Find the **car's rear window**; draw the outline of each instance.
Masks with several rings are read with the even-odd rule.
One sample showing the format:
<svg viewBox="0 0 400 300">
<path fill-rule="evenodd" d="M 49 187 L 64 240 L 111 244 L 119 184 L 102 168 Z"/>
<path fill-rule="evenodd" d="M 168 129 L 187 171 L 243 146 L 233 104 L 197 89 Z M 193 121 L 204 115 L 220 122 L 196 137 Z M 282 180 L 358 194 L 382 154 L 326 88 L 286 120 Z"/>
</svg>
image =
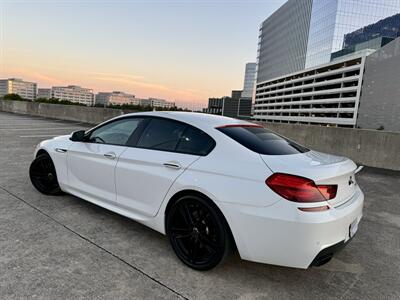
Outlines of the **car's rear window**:
<svg viewBox="0 0 400 300">
<path fill-rule="evenodd" d="M 280 136 L 279 135 L 260 126 L 248 126 L 245 125 L 241 126 L 228 126 L 218 127 L 217 129 L 244 146 L 249 149 L 260 154 L 269 155 L 285 155 L 302 153 L 310 151 L 308 149 Z"/>
</svg>

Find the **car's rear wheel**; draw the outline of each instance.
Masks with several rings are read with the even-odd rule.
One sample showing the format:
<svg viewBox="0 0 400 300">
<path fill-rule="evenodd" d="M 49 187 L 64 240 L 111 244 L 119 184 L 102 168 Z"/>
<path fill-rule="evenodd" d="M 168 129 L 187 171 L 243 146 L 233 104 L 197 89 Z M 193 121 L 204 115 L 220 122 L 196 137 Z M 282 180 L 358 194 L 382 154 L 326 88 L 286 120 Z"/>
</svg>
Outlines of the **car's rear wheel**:
<svg viewBox="0 0 400 300">
<path fill-rule="evenodd" d="M 50 156 L 46 153 L 41 154 L 34 159 L 30 166 L 29 173 L 31 181 L 34 187 L 40 192 L 47 195 L 57 195 L 61 193 L 61 190 L 58 181 L 55 168 L 52 160 Z"/>
<path fill-rule="evenodd" d="M 186 195 L 177 200 L 169 210 L 166 219 L 166 230 L 172 246 L 176 254 L 181 261 L 190 267 L 197 270 L 209 270 L 221 263 L 231 250 L 231 238 L 229 229 L 224 217 L 220 211 L 204 197 L 193 195 Z"/>
</svg>

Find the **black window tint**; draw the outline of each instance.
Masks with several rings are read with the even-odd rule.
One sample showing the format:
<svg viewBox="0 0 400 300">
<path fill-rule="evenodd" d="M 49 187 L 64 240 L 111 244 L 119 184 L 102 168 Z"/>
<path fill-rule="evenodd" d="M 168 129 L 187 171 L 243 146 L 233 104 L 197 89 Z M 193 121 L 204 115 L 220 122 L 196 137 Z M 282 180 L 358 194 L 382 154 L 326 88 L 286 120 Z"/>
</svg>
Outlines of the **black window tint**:
<svg viewBox="0 0 400 300">
<path fill-rule="evenodd" d="M 117 145 L 126 145 L 129 138 L 136 129 L 140 122 L 144 119 L 138 118 L 127 118 L 125 119 L 117 120 L 100 127 L 92 131 L 89 136 L 89 142 L 96 143 L 101 143 Z"/>
<path fill-rule="evenodd" d="M 215 144 L 214 140 L 205 133 L 198 129 L 190 126 L 189 125 L 183 134 L 181 139 L 177 147 L 176 151 L 178 152 L 191 154 L 205 156 L 211 151 Z"/>
<path fill-rule="evenodd" d="M 276 134 L 261 127 L 250 127 L 243 126 L 239 127 L 225 127 L 219 128 L 219 130 L 233 139 L 247 148 L 260 154 L 269 155 L 283 155 L 303 153 L 309 151 L 308 149 L 282 137 Z"/>
<path fill-rule="evenodd" d="M 144 131 L 139 141 L 137 146 L 144 148 L 149 148 L 157 150 L 174 151 L 179 142 L 186 127 L 186 125 L 182 123 L 177 122 L 163 119 L 152 119 L 150 123 Z"/>
</svg>

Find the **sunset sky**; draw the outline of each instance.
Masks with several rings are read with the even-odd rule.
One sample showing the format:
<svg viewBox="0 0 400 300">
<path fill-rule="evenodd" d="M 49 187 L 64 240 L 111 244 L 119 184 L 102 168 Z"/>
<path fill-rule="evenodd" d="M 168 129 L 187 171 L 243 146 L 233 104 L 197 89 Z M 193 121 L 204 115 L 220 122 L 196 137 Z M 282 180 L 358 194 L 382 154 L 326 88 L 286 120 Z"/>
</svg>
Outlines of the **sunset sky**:
<svg viewBox="0 0 400 300">
<path fill-rule="evenodd" d="M 256 60 L 259 24 L 286 0 L 245 1 L 197 1 L 193 0 L 179 1 L 92 1 L 84 0 L 54 1 L 46 0 L 38 1 L 0 0 L 0 78 L 16 77 L 37 82 L 40 87 L 75 84 L 101 91 L 119 90 L 132 93 L 141 98 L 156 97 L 176 101 L 178 105 L 197 108 L 206 106 L 207 98 L 229 95 L 231 89 L 242 89 L 245 63 Z"/>
</svg>

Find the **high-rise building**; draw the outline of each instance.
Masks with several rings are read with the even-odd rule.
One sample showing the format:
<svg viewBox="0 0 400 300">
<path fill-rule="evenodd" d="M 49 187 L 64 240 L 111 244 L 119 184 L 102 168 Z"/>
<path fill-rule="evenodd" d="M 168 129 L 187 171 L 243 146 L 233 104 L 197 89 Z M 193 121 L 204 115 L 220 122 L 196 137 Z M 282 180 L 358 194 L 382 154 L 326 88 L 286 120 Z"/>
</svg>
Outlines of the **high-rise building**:
<svg viewBox="0 0 400 300">
<path fill-rule="evenodd" d="M 257 60 L 257 83 L 266 80 L 303 69 L 305 65 L 308 37 L 310 26 L 310 20 L 313 0 L 289 0 L 263 22 L 260 27 Z"/>
<path fill-rule="evenodd" d="M 134 106 L 136 101 L 135 95 L 129 94 L 119 91 L 114 91 L 112 92 L 99 92 L 96 96 L 96 104 L 107 106 L 108 105 L 115 105 L 134 104 Z"/>
<path fill-rule="evenodd" d="M 64 100 L 77 103 L 83 104 L 89 106 L 93 105 L 94 103 L 94 97 L 93 90 L 88 88 L 83 88 L 79 86 L 71 85 L 67 86 L 58 86 L 52 87 L 52 97 L 57 99 L 60 100 Z"/>
<path fill-rule="evenodd" d="M 37 89 L 37 84 L 33 82 L 28 82 L 21 79 L 15 78 L 10 78 L 8 79 L 1 79 L 0 82 L 0 97 L 1 97 L 7 94 L 17 94 L 24 99 L 30 100 L 32 101 L 36 99 Z"/>
<path fill-rule="evenodd" d="M 369 41 L 378 37 L 382 37 L 394 39 L 400 36 L 400 13 L 391 16 L 383 19 L 377 22 L 358 29 L 352 32 L 345 34 L 344 37 L 343 48 L 347 48 L 362 43 Z"/>
<path fill-rule="evenodd" d="M 234 99 L 238 100 L 239 99 L 242 97 L 242 90 L 232 90 L 231 93 L 231 98 Z"/>
<path fill-rule="evenodd" d="M 331 54 L 331 61 L 335 61 L 357 56 L 361 55 L 365 55 L 367 56 L 371 54 L 377 50 L 381 48 L 393 40 L 393 38 L 385 37 L 378 37 L 367 41 L 358 43 L 347 47 Z"/>
<path fill-rule="evenodd" d="M 332 53 L 331 56 L 331 60 L 343 59 L 345 57 L 349 57 L 363 53 L 368 55 L 381 48 L 396 38 L 400 36 L 400 14 L 396 14 L 396 15 L 388 17 L 377 22 L 361 28 L 345 35 L 344 38 L 343 49 Z"/>
<path fill-rule="evenodd" d="M 52 92 L 51 88 L 38 88 L 37 97 L 37 99 L 50 99 L 52 96 Z"/>
<path fill-rule="evenodd" d="M 241 98 L 242 91 L 238 90 L 233 90 L 230 97 L 226 96 L 219 98 L 209 98 L 208 107 L 202 110 L 203 112 L 211 114 L 221 115 L 234 118 L 243 117 L 250 117 L 252 101 L 251 98 Z"/>
<path fill-rule="evenodd" d="M 330 62 L 331 53 L 341 50 L 346 44 L 345 39 L 346 35 L 378 21 L 388 17 L 399 13 L 400 9 L 400 0 L 370 0 L 366 1 L 360 0 L 313 0 L 308 41 L 306 62 L 305 67 L 307 68 Z M 380 29 L 375 31 L 374 37 L 385 36 L 385 31 L 382 26 L 375 26 Z M 351 35 L 346 39 L 351 40 Z"/>
<path fill-rule="evenodd" d="M 347 35 L 347 42 L 352 39 L 350 33 L 380 20 L 399 13 L 400 9 L 400 0 L 370 0 L 366 1 L 356 0 L 289 0 L 262 23 L 260 28 L 259 39 L 257 75 L 257 83 L 305 69 L 330 62 L 331 54 L 342 49 L 345 43 L 345 36 Z M 383 30 L 383 26 L 374 26 L 381 29 L 374 32 L 374 37 L 385 36 L 387 30 Z"/>
<path fill-rule="evenodd" d="M 330 0 L 289 0 L 276 12 L 262 24 L 260 35 L 257 79 L 255 96 L 254 115 L 255 120 L 272 122 L 315 124 L 352 127 L 358 126 L 359 107 L 373 107 L 380 99 L 375 99 L 375 104 L 365 93 L 377 95 L 374 91 L 378 75 L 374 73 L 372 66 L 379 71 L 379 76 L 390 82 L 389 73 L 396 79 L 400 76 L 394 57 L 386 75 L 384 69 L 379 65 L 386 53 L 386 49 L 395 49 L 398 44 L 400 28 L 400 0 Z M 286 26 L 285 18 L 298 24 L 289 25 L 298 28 L 298 36 L 291 36 L 281 28 L 277 19 L 282 19 L 282 26 Z M 385 90 L 386 100 L 394 110 L 395 105 L 392 99 L 399 99 L 400 93 L 394 86 Z M 281 46 L 283 40 L 293 52 L 284 49 L 281 56 L 276 56 L 275 41 Z M 371 63 L 370 57 L 376 52 L 381 53 L 380 58 Z M 301 2 L 304 6 L 302 11 L 293 12 Z M 292 61 L 294 53 L 298 54 L 297 64 Z M 364 111 L 363 118 L 368 119 L 369 113 Z M 364 99 L 368 99 L 369 104 L 363 106 Z M 368 78 L 370 83 L 369 89 L 365 84 Z M 387 113 L 396 114 L 393 110 Z M 307 35 L 302 34 L 308 29 Z M 303 47 L 305 40 L 307 47 Z M 391 124 L 396 123 L 392 119 Z M 281 62 L 287 60 L 286 64 Z M 380 81 L 383 88 L 384 83 Z"/>
<path fill-rule="evenodd" d="M 253 96 L 254 87 L 255 83 L 256 75 L 256 63 L 247 63 L 245 69 L 245 74 L 244 79 L 243 90 L 241 94 L 241 97 L 246 98 L 252 98 Z"/>
<path fill-rule="evenodd" d="M 223 111 L 224 105 L 225 100 L 229 101 L 230 99 L 230 97 L 226 96 L 219 98 L 209 98 L 208 103 L 208 107 L 202 110 L 205 113 L 217 115 L 223 115 Z"/>
</svg>

